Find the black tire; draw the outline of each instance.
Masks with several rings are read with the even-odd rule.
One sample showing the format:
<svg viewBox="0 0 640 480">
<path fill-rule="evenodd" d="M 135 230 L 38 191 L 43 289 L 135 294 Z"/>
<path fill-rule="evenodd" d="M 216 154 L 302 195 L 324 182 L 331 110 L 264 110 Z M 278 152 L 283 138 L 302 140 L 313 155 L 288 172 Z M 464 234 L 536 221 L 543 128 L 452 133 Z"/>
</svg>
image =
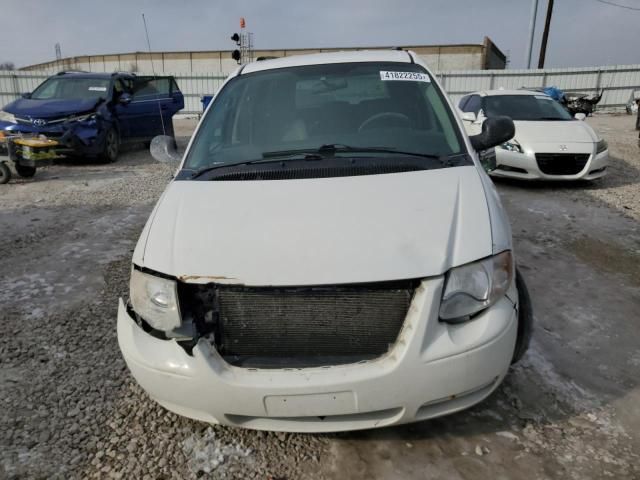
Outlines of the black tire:
<svg viewBox="0 0 640 480">
<path fill-rule="evenodd" d="M 31 178 L 35 175 L 36 171 L 36 167 L 19 165 L 20 164 L 16 164 L 15 167 L 18 174 L 20 176 L 24 178 Z"/>
<path fill-rule="evenodd" d="M 106 133 L 105 136 L 103 152 L 100 155 L 100 159 L 106 162 L 111 163 L 116 162 L 119 153 L 120 145 L 120 141 L 118 133 L 115 128 L 111 127 Z"/>
<path fill-rule="evenodd" d="M 0 184 L 5 184 L 9 182 L 11 178 L 11 171 L 8 166 L 4 163 L 0 161 Z"/>
<path fill-rule="evenodd" d="M 530 296 L 522 274 L 516 268 L 516 286 L 518 293 L 518 327 L 516 344 L 511 364 L 517 363 L 521 359 L 528 349 L 533 331 L 533 310 Z"/>
</svg>

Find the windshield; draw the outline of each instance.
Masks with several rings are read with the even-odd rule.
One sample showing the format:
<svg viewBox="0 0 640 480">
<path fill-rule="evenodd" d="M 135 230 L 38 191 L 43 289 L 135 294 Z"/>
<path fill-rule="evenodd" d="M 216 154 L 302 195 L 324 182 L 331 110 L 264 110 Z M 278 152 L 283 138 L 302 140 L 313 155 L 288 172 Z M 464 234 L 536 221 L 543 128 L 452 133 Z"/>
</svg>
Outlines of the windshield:
<svg viewBox="0 0 640 480">
<path fill-rule="evenodd" d="M 369 62 L 316 65 L 277 69 L 241 75 L 231 80 L 216 97 L 195 138 L 185 163 L 185 169 L 199 170 L 208 167 L 259 159 L 291 156 L 292 152 L 315 151 L 326 145 L 349 146 L 348 154 L 339 148 L 331 151 L 336 155 L 358 156 L 357 148 L 369 149 L 365 156 L 385 155 L 385 152 L 371 152 L 373 148 L 386 149 L 386 156 L 394 151 L 437 156 L 447 156 L 463 153 L 464 146 L 455 123 L 439 89 L 431 81 L 431 77 L 418 65 L 406 63 L 378 63 Z"/>
<path fill-rule="evenodd" d="M 537 121 L 560 120 L 572 120 L 572 116 L 556 101 L 545 95 L 497 95 L 484 97 L 483 104 L 484 113 L 486 117 L 505 115 L 516 121 Z"/>
<path fill-rule="evenodd" d="M 71 99 L 91 99 L 106 98 L 110 81 L 109 79 L 86 78 L 73 77 L 54 77 L 47 80 L 42 84 L 32 93 L 30 98 L 34 99 L 43 100 L 58 99 L 62 100 Z"/>
</svg>

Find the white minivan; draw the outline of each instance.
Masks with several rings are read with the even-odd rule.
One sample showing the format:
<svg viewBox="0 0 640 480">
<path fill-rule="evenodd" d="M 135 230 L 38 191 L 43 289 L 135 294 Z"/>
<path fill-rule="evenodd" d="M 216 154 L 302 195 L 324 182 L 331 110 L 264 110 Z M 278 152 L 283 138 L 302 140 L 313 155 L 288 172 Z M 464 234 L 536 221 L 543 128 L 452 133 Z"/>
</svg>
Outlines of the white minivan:
<svg viewBox="0 0 640 480">
<path fill-rule="evenodd" d="M 502 116 L 486 120 L 481 133 L 469 139 L 455 109 L 423 62 L 411 52 L 395 50 L 330 53 L 289 57 L 252 63 L 238 69 L 222 86 L 205 113 L 184 155 L 178 156 L 170 137 L 156 137 L 151 146 L 156 159 L 178 161 L 178 171 L 157 203 L 139 239 L 132 261 L 129 301 L 120 300 L 117 324 L 119 345 L 131 373 L 152 398 L 171 411 L 203 421 L 247 428 L 283 431 L 334 431 L 372 428 L 427 419 L 466 408 L 488 397 L 527 348 L 533 315 L 525 285 L 516 270 L 509 222 L 478 154 L 512 138 L 514 122 Z"/>
</svg>

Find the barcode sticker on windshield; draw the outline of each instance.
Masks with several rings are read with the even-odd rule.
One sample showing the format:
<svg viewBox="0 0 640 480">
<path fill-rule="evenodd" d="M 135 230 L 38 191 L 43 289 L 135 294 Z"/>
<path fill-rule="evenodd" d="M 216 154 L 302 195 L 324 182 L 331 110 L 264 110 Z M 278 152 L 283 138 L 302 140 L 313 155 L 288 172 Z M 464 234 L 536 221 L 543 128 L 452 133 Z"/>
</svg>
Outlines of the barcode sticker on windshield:
<svg viewBox="0 0 640 480">
<path fill-rule="evenodd" d="M 430 79 L 428 75 L 424 73 L 414 72 L 404 72 L 384 71 L 380 71 L 380 77 L 382 81 L 417 81 L 430 83 Z"/>
<path fill-rule="evenodd" d="M 106 87 L 98 86 L 91 86 L 87 89 L 90 91 L 95 91 L 106 92 L 107 90 L 107 88 Z"/>
</svg>

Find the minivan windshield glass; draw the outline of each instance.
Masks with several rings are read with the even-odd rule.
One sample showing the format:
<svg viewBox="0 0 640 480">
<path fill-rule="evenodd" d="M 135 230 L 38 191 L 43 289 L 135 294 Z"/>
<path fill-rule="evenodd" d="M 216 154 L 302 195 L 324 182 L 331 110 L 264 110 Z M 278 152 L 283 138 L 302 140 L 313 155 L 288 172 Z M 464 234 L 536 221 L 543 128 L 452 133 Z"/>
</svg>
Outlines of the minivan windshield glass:
<svg viewBox="0 0 640 480">
<path fill-rule="evenodd" d="M 516 121 L 543 121 L 566 120 L 572 120 L 572 116 L 556 101 L 550 97 L 542 95 L 504 95 L 486 96 L 483 100 L 483 107 L 485 116 L 490 117 L 503 115 L 507 116 Z"/>
<path fill-rule="evenodd" d="M 91 99 L 106 98 L 110 81 L 109 79 L 78 77 L 73 78 L 71 77 L 62 76 L 50 78 L 42 84 L 32 93 L 30 98 L 40 100 L 46 100 Z"/>
<path fill-rule="evenodd" d="M 391 159 L 399 157 L 394 151 L 437 158 L 465 153 L 464 146 L 452 114 L 441 93 L 425 70 L 417 64 L 365 62 L 303 66 L 269 70 L 241 75 L 229 81 L 217 96 L 202 122 L 188 155 L 184 169 L 200 170 L 221 165 L 281 157 L 285 160 L 299 152 L 329 152 L 336 156 L 385 156 Z"/>
</svg>

